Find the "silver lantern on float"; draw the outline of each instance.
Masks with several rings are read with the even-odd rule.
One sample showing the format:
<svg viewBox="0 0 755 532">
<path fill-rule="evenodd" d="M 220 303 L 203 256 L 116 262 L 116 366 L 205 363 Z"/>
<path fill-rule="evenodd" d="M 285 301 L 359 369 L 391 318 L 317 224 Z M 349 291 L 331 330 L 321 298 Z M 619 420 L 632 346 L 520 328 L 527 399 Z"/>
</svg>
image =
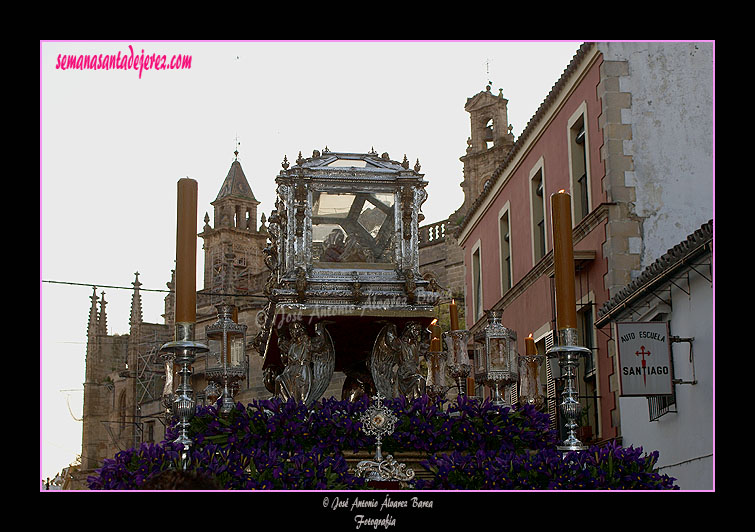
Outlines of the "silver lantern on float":
<svg viewBox="0 0 755 532">
<path fill-rule="evenodd" d="M 505 399 L 505 387 L 518 382 L 518 359 L 516 345 L 516 333 L 502 325 L 501 320 L 502 312 L 495 310 L 486 310 L 487 326 L 474 335 L 475 346 L 475 370 L 474 377 L 477 384 L 483 384 L 489 386 L 493 391 L 493 404 L 499 406 L 510 406 Z"/>
<path fill-rule="evenodd" d="M 208 361 L 207 377 L 210 382 L 208 388 L 219 389 L 221 400 L 220 414 L 227 415 L 233 409 L 234 405 L 233 397 L 239 386 L 239 382 L 245 378 L 247 370 L 247 363 L 245 355 L 246 331 L 247 325 L 237 323 L 233 320 L 235 305 L 223 303 L 216 306 L 218 313 L 218 320 L 205 328 L 210 354 Z M 210 361 L 214 362 L 213 366 L 208 366 Z"/>
</svg>

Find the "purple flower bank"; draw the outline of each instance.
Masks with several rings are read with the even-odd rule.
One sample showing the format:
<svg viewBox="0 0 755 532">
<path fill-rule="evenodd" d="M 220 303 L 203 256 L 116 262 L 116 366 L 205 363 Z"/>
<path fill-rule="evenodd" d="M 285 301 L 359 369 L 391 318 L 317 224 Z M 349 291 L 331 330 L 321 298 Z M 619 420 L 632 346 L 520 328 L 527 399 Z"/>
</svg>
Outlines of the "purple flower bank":
<svg viewBox="0 0 755 532">
<path fill-rule="evenodd" d="M 626 489 L 643 490 L 676 489 L 673 478 L 653 472 L 659 453 L 643 454 L 642 450 L 608 445 L 566 455 L 556 450 L 557 434 L 549 428 L 549 417 L 531 407 L 497 407 L 486 401 L 463 397 L 451 404 L 425 396 L 413 401 L 402 398 L 384 401 L 399 417 L 394 433 L 383 440 L 383 452 L 420 451 L 429 456 L 421 465 L 433 474 L 431 480 L 417 479 L 413 485 L 414 489 L 464 489 L 487 490 L 505 489 L 574 490 Z M 215 406 L 199 407 L 191 423 L 190 436 L 195 443 L 189 448 L 187 470 L 212 478 L 222 489 L 245 490 L 268 489 L 320 490 L 364 489 L 364 481 L 349 472 L 343 451 L 374 450 L 374 438 L 363 434 L 358 418 L 370 404 L 367 397 L 353 403 L 331 399 L 322 400 L 308 410 L 302 403 L 275 399 L 255 401 L 245 407 L 240 402 L 227 417 L 220 416 Z M 172 424 L 166 433 L 166 441 L 120 452 L 105 462 L 88 481 L 90 489 L 105 490 L 139 489 L 164 470 L 180 470 L 182 445 L 171 442 L 177 435 Z"/>
</svg>

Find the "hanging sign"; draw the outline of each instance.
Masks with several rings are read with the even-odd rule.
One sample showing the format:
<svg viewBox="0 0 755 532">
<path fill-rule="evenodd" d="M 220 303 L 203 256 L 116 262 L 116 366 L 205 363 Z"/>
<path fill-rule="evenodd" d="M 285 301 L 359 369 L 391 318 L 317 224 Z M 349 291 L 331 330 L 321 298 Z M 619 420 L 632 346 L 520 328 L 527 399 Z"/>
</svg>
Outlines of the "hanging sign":
<svg viewBox="0 0 755 532">
<path fill-rule="evenodd" d="M 636 396 L 669 395 L 673 393 L 669 331 L 667 322 L 617 322 L 617 342 L 622 396 Z"/>
</svg>

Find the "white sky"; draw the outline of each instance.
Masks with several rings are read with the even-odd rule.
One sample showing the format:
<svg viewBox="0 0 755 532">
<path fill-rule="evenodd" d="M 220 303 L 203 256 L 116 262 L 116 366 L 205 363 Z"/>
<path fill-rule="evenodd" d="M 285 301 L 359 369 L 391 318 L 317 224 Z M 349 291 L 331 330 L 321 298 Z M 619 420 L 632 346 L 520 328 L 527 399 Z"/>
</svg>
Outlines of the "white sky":
<svg viewBox="0 0 755 532">
<path fill-rule="evenodd" d="M 423 207 L 426 223 L 440 221 L 462 204 L 462 162 L 471 128 L 464 104 L 491 80 L 494 95 L 502 88 L 514 134 L 517 138 L 579 48 L 580 42 L 229 42 L 56 41 L 40 43 L 40 280 L 130 287 L 138 270 L 143 289 L 165 289 L 175 258 L 176 181 L 185 176 L 199 181 L 197 233 L 228 171 L 238 135 L 240 161 L 263 214 L 269 215 L 274 199 L 274 180 L 285 154 L 293 164 L 300 150 L 305 158 L 327 146 L 331 151 L 388 153 L 393 160 L 420 160 L 429 196 Z M 40 476 L 51 478 L 80 454 L 86 333 L 92 287 L 40 283 Z M 138 71 L 130 70 L 56 70 L 59 54 L 128 54 L 130 44 L 136 55 L 191 55 L 191 69 Z M 97 288 L 105 294 L 109 333 L 128 334 L 131 291 L 112 288 Z M 146 322 L 162 323 L 164 293 L 142 292 L 143 311 Z M 202 287 L 202 241 L 198 239 L 198 288 Z"/>
</svg>

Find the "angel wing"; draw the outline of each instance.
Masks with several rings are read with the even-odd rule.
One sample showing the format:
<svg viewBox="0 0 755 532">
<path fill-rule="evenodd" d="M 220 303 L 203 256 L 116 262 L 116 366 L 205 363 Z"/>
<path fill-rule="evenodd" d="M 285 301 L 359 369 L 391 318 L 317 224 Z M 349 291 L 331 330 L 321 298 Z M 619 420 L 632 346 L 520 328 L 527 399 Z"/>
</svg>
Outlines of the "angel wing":
<svg viewBox="0 0 755 532">
<path fill-rule="evenodd" d="M 394 388 L 395 383 L 394 372 L 394 366 L 398 360 L 398 354 L 396 350 L 393 346 L 397 334 L 395 324 L 390 323 L 384 326 L 378 334 L 371 354 L 369 367 L 375 386 L 382 396 L 389 398 L 395 397 Z"/>
<path fill-rule="evenodd" d="M 318 324 L 315 328 L 317 334 L 322 341 L 321 347 L 312 351 L 312 385 L 306 401 L 307 406 L 312 404 L 321 397 L 329 385 L 334 372 L 335 362 L 335 351 L 332 339 L 328 331 L 322 324 Z"/>
</svg>

